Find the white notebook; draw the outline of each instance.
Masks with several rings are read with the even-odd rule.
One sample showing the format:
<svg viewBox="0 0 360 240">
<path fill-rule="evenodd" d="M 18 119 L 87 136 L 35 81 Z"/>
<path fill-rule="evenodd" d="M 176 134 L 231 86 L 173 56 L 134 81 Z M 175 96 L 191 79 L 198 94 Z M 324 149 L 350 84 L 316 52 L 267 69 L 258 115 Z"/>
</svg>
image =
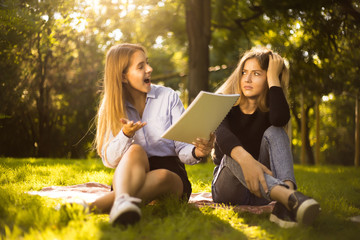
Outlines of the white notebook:
<svg viewBox="0 0 360 240">
<path fill-rule="evenodd" d="M 215 131 L 240 96 L 239 94 L 232 94 L 228 95 L 211 93 L 209 92 L 201 91 L 190 105 L 177 121 L 161 136 L 164 138 L 181 142 L 192 143 L 197 138 L 209 139 L 210 133 Z"/>
</svg>

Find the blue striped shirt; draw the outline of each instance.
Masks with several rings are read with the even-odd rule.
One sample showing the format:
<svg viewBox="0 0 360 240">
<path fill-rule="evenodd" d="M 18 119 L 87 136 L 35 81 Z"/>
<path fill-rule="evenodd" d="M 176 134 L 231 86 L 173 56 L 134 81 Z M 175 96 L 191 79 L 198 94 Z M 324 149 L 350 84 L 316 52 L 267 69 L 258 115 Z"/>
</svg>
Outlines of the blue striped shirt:
<svg viewBox="0 0 360 240">
<path fill-rule="evenodd" d="M 107 158 L 105 161 L 105 148 L 102 149 L 102 158 L 104 165 L 111 168 L 115 168 L 123 155 L 129 148 L 134 143 L 142 146 L 149 157 L 156 156 L 178 156 L 183 163 L 192 165 L 200 162 L 192 156 L 193 145 L 181 142 L 161 138 L 161 135 L 175 122 L 180 118 L 181 114 L 185 111 L 182 103 L 175 91 L 170 88 L 157 85 L 151 85 L 151 90 L 147 95 L 145 108 L 141 119 L 140 116 L 136 109 L 127 101 L 126 104 L 128 119 L 135 122 L 139 121 L 148 123 L 144 127 L 138 130 L 132 138 L 129 138 L 123 134 L 122 129 L 115 137 L 110 133 L 110 141 L 106 149 L 106 154 Z"/>
</svg>

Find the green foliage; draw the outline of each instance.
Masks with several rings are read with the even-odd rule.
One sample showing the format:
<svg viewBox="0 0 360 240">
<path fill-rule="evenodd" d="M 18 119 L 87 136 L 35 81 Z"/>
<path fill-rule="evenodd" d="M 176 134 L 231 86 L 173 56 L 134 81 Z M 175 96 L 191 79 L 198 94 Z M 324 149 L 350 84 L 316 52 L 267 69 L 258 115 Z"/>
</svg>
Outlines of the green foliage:
<svg viewBox="0 0 360 240">
<path fill-rule="evenodd" d="M 321 107 L 321 133 L 323 145 L 321 150 L 323 159 L 322 158 L 321 162 L 346 165 L 353 165 L 355 140 L 354 135 L 354 122 L 355 116 L 354 112 L 355 104 L 354 98 L 344 95 L 340 96 L 336 96 L 332 99 L 323 103 Z"/>
<path fill-rule="evenodd" d="M 360 6 L 354 1 L 328 1 L 317 0 L 304 4 L 300 1 L 263 1 L 264 8 L 269 17 L 269 21 L 274 25 L 259 42 L 263 44 L 269 44 L 274 48 L 279 50 L 288 60 L 290 64 L 290 99 L 292 106 L 292 111 L 297 124 L 293 124 L 295 141 L 299 143 L 300 139 L 300 107 L 300 97 L 303 93 L 307 115 L 304 117 L 310 130 L 308 137 L 312 147 L 315 143 L 315 118 L 313 111 L 315 104 L 315 99 L 332 93 L 336 96 L 335 100 L 340 103 L 334 103 L 330 106 L 326 103 L 322 104 L 329 107 L 325 112 L 321 112 L 320 118 L 326 120 L 321 122 L 321 137 L 320 142 L 322 150 L 322 161 L 327 163 L 344 164 L 351 164 L 354 153 L 354 133 L 353 122 L 347 119 L 353 118 L 354 98 L 359 91 L 359 79 L 353 73 L 359 70 L 358 47 L 360 43 L 358 33 L 360 15 L 358 10 Z M 332 120 L 336 122 L 326 121 L 329 115 L 337 115 Z M 339 95 L 347 95 L 346 99 Z M 298 148 L 294 152 L 299 155 Z M 336 124 L 336 129 L 331 125 Z M 276 20 L 272 20 L 274 16 Z"/>
<path fill-rule="evenodd" d="M 127 2 L 115 1 L 36 1 L 32 0 L 24 1 L 17 0 L 13 1 L 3 0 L 0 7 L 0 71 L 5 74 L 0 75 L 0 98 L 2 105 L 0 112 L 0 124 L 0 133 L 3 137 L 0 141 L 0 156 L 43 156 L 76 158 L 94 154 L 90 148 L 94 133 L 94 119 L 98 103 L 99 93 L 106 50 L 113 45 L 122 42 L 140 43 L 149 49 L 150 62 L 154 68 L 153 76 L 186 72 L 186 48 L 182 44 L 185 38 L 185 30 L 183 4 L 175 1 L 167 4 L 152 0 Z M 179 77 L 167 85 L 175 89 L 179 89 Z M 163 19 L 168 19 L 165 25 Z"/>
<path fill-rule="evenodd" d="M 85 160 L 50 159 L 24 159 L 2 158 L 0 162 L 0 189 L 0 235 L 2 239 L 120 239 L 153 239 L 293 239 L 295 235 L 297 239 L 357 239 L 359 232 L 358 223 L 349 222 L 348 218 L 360 214 L 360 191 L 359 169 L 351 167 L 329 166 L 313 167 L 295 166 L 295 174 L 300 191 L 312 196 L 320 202 L 322 209 L 322 214 L 312 227 L 298 227 L 291 229 L 282 229 L 270 222 L 267 214 L 256 215 L 243 212 L 236 212 L 230 207 L 219 208 L 215 209 L 208 207 L 197 208 L 190 204 L 168 197 L 156 204 L 142 207 L 142 220 L 137 224 L 128 228 L 112 227 L 108 222 L 108 214 L 85 214 L 81 206 L 61 204 L 60 200 L 26 194 L 27 191 L 37 190 L 52 185 L 71 185 L 93 181 L 107 184 L 111 183 L 113 170 L 105 168 L 99 159 Z M 208 163 L 191 166 L 186 166 L 189 177 L 193 185 L 193 192 L 207 191 L 211 185 L 213 164 Z"/>
<path fill-rule="evenodd" d="M 210 89 L 214 90 L 218 88 L 223 81 L 228 77 L 235 68 L 239 59 L 239 55 L 243 53 L 253 46 L 254 40 L 261 36 L 265 28 L 266 28 L 263 16 L 263 8 L 255 1 L 245 1 L 228 0 L 224 1 L 212 1 L 212 37 L 210 49 L 210 66 L 226 66 L 226 70 L 210 74 Z"/>
<path fill-rule="evenodd" d="M 1 21 L 9 22 L 3 26 L 2 37 L 5 47 L 2 51 L 1 57 L 8 60 L 1 61 L 0 68 L 11 68 L 13 71 L 5 70 L 6 74 L 1 76 L 1 96 L 5 98 L 1 113 L 9 117 L 0 122 L 1 136 L 7 136 L 1 139 L 1 154 L 16 156 L 84 156 L 84 146 L 80 152 L 76 152 L 74 146 L 86 132 L 89 127 L 90 120 L 95 114 L 94 99 L 95 101 L 97 75 L 100 64 L 95 61 L 99 58 L 97 44 L 93 44 L 90 38 L 86 40 L 88 44 L 84 49 L 84 41 L 71 25 L 74 20 L 70 15 L 73 1 L 5 1 L 1 9 L 6 15 Z M 20 42 L 16 42 L 12 37 L 11 32 L 16 32 Z"/>
<path fill-rule="evenodd" d="M 311 148 L 315 143 L 314 138 L 314 117 L 312 113 L 316 98 L 333 93 L 337 95 L 346 94 L 353 96 L 359 92 L 360 81 L 358 79 L 359 61 L 357 52 L 359 48 L 359 4 L 355 1 L 330 1 L 316 0 L 305 4 L 301 1 L 236 1 L 229 0 L 225 1 L 213 1 L 213 18 L 212 61 L 217 65 L 224 63 L 229 67 L 234 66 L 238 60 L 238 53 L 255 45 L 262 45 L 270 47 L 286 58 L 290 66 L 290 94 L 289 98 L 294 119 L 293 130 L 293 142 L 300 143 L 300 119 L 304 117 L 309 131 L 305 131 Z M 332 136 L 321 142 L 322 146 L 331 146 L 332 153 L 337 152 L 337 157 L 346 154 L 346 161 L 351 161 L 349 156 L 353 154 L 353 147 L 343 148 L 336 148 L 331 139 L 348 139 L 346 142 L 351 144 L 352 125 L 341 126 L 342 131 L 327 132 L 330 126 L 326 125 L 321 127 L 325 136 Z M 216 78 L 210 78 L 211 85 L 215 88 L 230 74 L 226 74 Z M 345 164 L 340 158 L 329 159 L 329 155 L 325 152 L 322 156 L 325 162 L 340 164 Z M 300 111 L 300 98 L 303 94 L 306 110 L 306 116 L 297 116 Z M 295 145 L 295 159 L 298 159 L 299 152 Z M 308 151 L 308 159 L 313 159 L 312 152 Z M 351 106 L 347 105 L 348 112 L 354 110 Z M 333 106 L 332 111 L 342 111 Z M 348 100 L 349 105 L 354 101 Z"/>
<path fill-rule="evenodd" d="M 13 156 L 20 157 L 39 156 L 76 158 L 94 156 L 91 146 L 95 130 L 94 119 L 97 109 L 106 50 L 113 45 L 124 42 L 140 43 L 147 48 L 150 62 L 154 70 L 152 76 L 154 81 L 180 91 L 181 99 L 187 99 L 188 47 L 185 18 L 185 1 L 168 0 L 100 1 L 59 0 L 51 1 L 22 0 L 1 0 L 0 6 L 0 101 L 2 105 L 0 112 L 0 156 Z M 212 0 L 211 5 L 211 29 L 209 90 L 214 91 L 230 74 L 238 62 L 239 54 L 255 45 L 268 46 L 284 55 L 290 64 L 290 101 L 294 118 L 300 121 L 300 93 L 304 94 L 305 104 L 308 109 L 309 143 L 314 144 L 314 121 L 313 108 L 316 97 L 321 97 L 331 93 L 337 96 L 348 95 L 347 100 L 340 100 L 325 109 L 322 124 L 322 158 L 325 163 L 350 164 L 353 153 L 353 120 L 349 120 L 353 115 L 352 99 L 360 90 L 359 72 L 360 66 L 360 37 L 359 32 L 360 4 L 353 0 L 343 1 L 315 0 L 305 3 L 300 0 L 287 1 L 269 0 L 240 1 L 234 0 Z M 300 143 L 300 128 L 293 120 L 294 142 Z M 345 113 L 333 119 L 337 123 L 326 121 L 327 116 L 339 112 Z M 294 145 L 298 156 L 298 145 Z"/>
</svg>

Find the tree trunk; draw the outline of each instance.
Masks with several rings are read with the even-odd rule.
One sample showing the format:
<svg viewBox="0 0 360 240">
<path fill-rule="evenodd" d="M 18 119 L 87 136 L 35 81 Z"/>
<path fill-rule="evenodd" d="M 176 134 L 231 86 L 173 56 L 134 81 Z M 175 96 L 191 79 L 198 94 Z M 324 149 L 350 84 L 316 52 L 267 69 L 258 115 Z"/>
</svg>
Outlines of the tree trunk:
<svg viewBox="0 0 360 240">
<path fill-rule="evenodd" d="M 314 165 L 315 163 L 314 155 L 313 152 L 312 147 L 310 141 L 310 128 L 308 127 L 309 117 L 308 119 L 309 113 L 309 112 L 311 108 L 312 107 L 308 106 L 307 107 L 305 110 L 305 117 L 306 121 L 305 124 L 305 141 L 306 157 L 306 164 L 310 165 Z"/>
<path fill-rule="evenodd" d="M 309 106 L 305 107 L 304 99 L 303 98 L 303 94 L 301 94 L 300 107 L 300 113 L 301 117 L 298 117 L 297 107 L 296 104 L 292 104 L 291 107 L 292 113 L 298 128 L 300 132 L 301 144 L 301 148 L 300 163 L 303 164 L 314 164 L 315 160 L 314 161 L 314 156 L 310 142 L 309 136 L 310 130 L 308 126 L 308 114 L 310 110 L 313 106 Z"/>
<path fill-rule="evenodd" d="M 316 137 L 315 154 L 315 163 L 316 165 L 320 165 L 320 144 L 321 146 L 320 139 L 320 112 L 319 107 L 321 98 L 318 96 L 316 96 L 315 110 L 316 120 Z"/>
<path fill-rule="evenodd" d="M 39 81 L 38 84 L 38 92 L 39 96 L 37 100 L 37 108 L 39 121 L 38 122 L 38 130 L 37 153 L 37 157 L 49 157 L 49 133 L 50 129 L 49 118 L 49 103 L 50 93 L 49 95 L 50 90 L 48 86 L 46 86 L 47 68 L 48 61 L 51 53 L 47 51 L 44 56 L 41 50 L 41 46 L 40 42 L 41 40 L 40 33 L 38 33 L 38 39 L 37 37 L 38 44 L 37 48 L 38 52 L 38 72 L 37 77 Z"/>
<path fill-rule="evenodd" d="M 304 100 L 304 96 L 302 92 L 301 97 L 301 156 L 300 161 L 302 165 L 305 165 L 307 163 L 306 158 L 306 137 L 306 114 Z"/>
<path fill-rule="evenodd" d="M 359 104 L 360 98 L 359 94 L 358 92 L 356 96 L 355 113 L 355 154 L 354 163 L 355 167 L 359 167 L 360 157 L 360 102 Z"/>
<path fill-rule="evenodd" d="M 189 105 L 201 90 L 208 91 L 208 80 L 209 74 L 208 70 L 209 64 L 209 46 L 211 37 L 210 24 L 210 14 L 211 16 L 210 0 L 186 0 L 186 22 L 187 32 L 189 43 L 189 72 L 188 79 L 189 101 Z"/>
</svg>

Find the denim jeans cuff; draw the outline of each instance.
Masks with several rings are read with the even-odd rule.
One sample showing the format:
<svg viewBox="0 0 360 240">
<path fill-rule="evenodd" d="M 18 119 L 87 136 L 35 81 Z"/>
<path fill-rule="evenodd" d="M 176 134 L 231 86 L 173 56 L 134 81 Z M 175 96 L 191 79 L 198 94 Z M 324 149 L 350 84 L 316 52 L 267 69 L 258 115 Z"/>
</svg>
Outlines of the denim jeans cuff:
<svg viewBox="0 0 360 240">
<path fill-rule="evenodd" d="M 288 189 L 289 189 L 289 186 L 282 181 L 278 180 L 277 184 L 274 184 L 268 187 L 268 192 L 266 192 L 266 198 L 271 201 L 274 199 L 271 199 L 270 194 L 272 190 L 275 186 L 282 186 Z"/>
</svg>

